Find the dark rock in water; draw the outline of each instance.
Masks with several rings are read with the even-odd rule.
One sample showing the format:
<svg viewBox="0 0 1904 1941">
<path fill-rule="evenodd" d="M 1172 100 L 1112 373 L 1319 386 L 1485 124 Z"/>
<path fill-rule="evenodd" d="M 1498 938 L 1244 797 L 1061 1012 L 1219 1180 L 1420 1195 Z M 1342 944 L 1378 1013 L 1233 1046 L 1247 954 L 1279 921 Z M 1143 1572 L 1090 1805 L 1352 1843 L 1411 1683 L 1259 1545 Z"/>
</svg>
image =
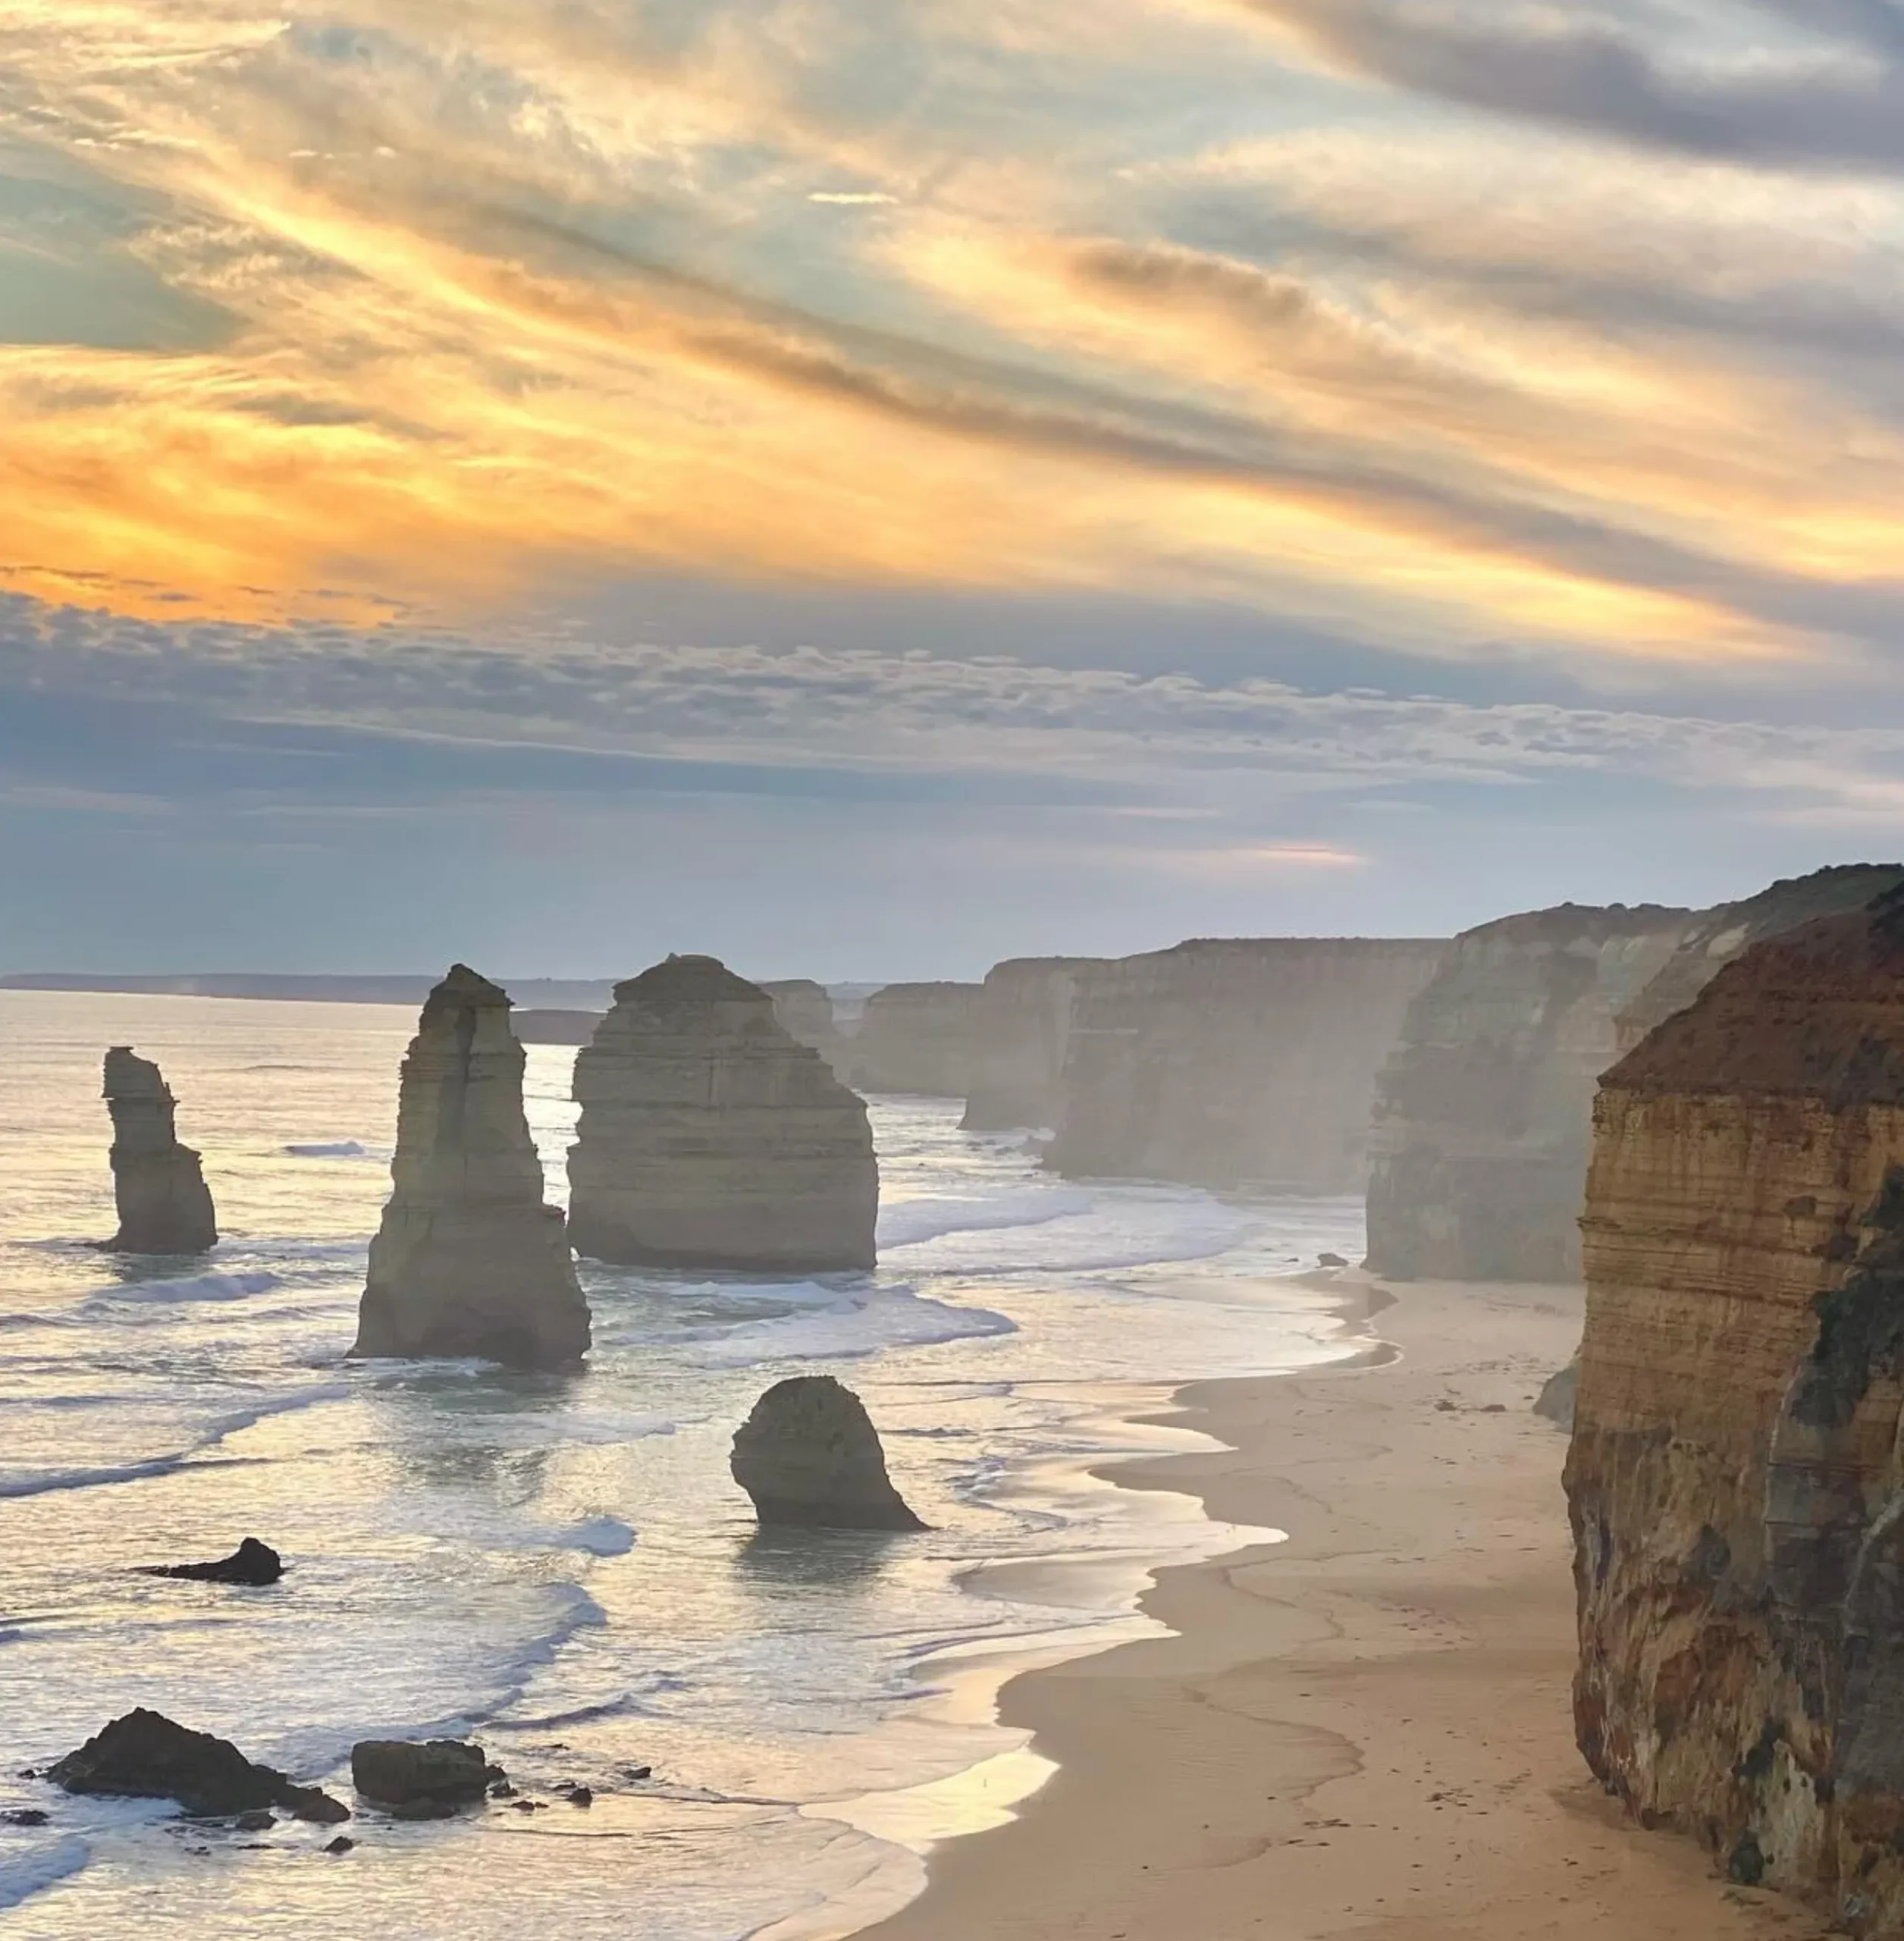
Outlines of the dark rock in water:
<svg viewBox="0 0 1904 1941">
<path fill-rule="evenodd" d="M 196 1817 L 224 1817 L 275 1805 L 302 1819 L 331 1823 L 350 1817 L 348 1809 L 317 1789 L 294 1785 L 280 1771 L 250 1762 L 231 1742 L 188 1729 L 154 1711 L 140 1707 L 112 1721 L 93 1739 L 49 1769 L 48 1776 L 68 1792 L 83 1795 L 173 1799 Z"/>
<path fill-rule="evenodd" d="M 1532 1407 L 1535 1413 L 1570 1431 L 1573 1426 L 1575 1400 L 1580 1373 L 1578 1359 L 1549 1378 L 1543 1387 Z"/>
<path fill-rule="evenodd" d="M 240 1814 L 234 1823 L 236 1830 L 241 1832 L 260 1832 L 271 1830 L 278 1823 L 274 1814 L 268 1809 L 259 1808 Z"/>
<path fill-rule="evenodd" d="M 443 1739 L 425 1742 L 368 1741 L 359 1742 L 352 1751 L 352 1782 L 359 1794 L 381 1805 L 404 1811 L 403 1817 L 435 1817 L 409 1809 L 440 1805 L 447 1811 L 482 1800 L 500 1769 L 492 1768 L 480 1747 L 469 1742 Z"/>
<path fill-rule="evenodd" d="M 592 1789 L 585 1786 L 577 1786 L 570 1789 L 567 1795 L 569 1803 L 572 1806 L 582 1808 L 592 1808 L 594 1796 Z"/>
<path fill-rule="evenodd" d="M 1333 1252 L 1325 1252 L 1319 1256 L 1319 1265 L 1324 1268 L 1347 1268 L 1350 1263 L 1344 1257 Z"/>
<path fill-rule="evenodd" d="M 110 1158 L 120 1226 L 108 1246 L 118 1251 L 157 1255 L 199 1254 L 215 1246 L 218 1237 L 212 1198 L 202 1177 L 199 1154 L 178 1142 L 174 1130 L 175 1101 L 156 1064 L 136 1056 L 130 1047 L 117 1046 L 105 1055 L 103 1090 L 114 1131 Z"/>
<path fill-rule="evenodd" d="M 321 1851 L 328 1855 L 340 1855 L 353 1850 L 356 1842 L 349 1836 L 339 1835 L 326 1844 Z"/>
<path fill-rule="evenodd" d="M 247 1537 L 233 1555 L 219 1560 L 182 1565 L 147 1567 L 143 1574 L 170 1579 L 196 1580 L 263 1587 L 277 1582 L 284 1575 L 284 1566 L 278 1553 L 256 1538 Z"/>
<path fill-rule="evenodd" d="M 0 1823 L 20 1827 L 36 1827 L 48 1823 L 50 1816 L 45 1810 L 36 1808 L 20 1808 L 0 1812 Z"/>
<path fill-rule="evenodd" d="M 524 1115 L 522 1089 L 525 1054 L 510 1030 L 507 994 L 460 964 L 431 993 L 402 1068 L 392 1194 L 372 1246 L 353 1355 L 362 1357 L 476 1356 L 520 1369 L 557 1369 L 577 1362 L 590 1346 L 590 1315 L 577 1281 L 563 1212 L 545 1204 L 544 1175 Z"/>
<path fill-rule="evenodd" d="M 784 1380 L 764 1394 L 735 1438 L 731 1461 L 732 1474 L 752 1499 L 761 1526 L 902 1532 L 924 1529 L 889 1482 L 878 1435 L 858 1396 L 830 1376 L 808 1376 Z"/>
</svg>

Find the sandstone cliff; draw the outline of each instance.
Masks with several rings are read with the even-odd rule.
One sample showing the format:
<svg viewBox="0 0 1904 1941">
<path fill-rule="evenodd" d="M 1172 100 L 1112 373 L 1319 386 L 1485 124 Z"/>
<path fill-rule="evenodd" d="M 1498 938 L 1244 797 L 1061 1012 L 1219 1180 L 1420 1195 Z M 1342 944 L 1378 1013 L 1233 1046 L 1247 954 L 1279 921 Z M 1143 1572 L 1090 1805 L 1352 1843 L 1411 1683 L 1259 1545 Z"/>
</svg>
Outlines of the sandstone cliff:
<svg viewBox="0 0 1904 1941">
<path fill-rule="evenodd" d="M 995 966 L 985 979 L 974 1011 L 967 1105 L 961 1126 L 968 1130 L 996 1130 L 1018 1127 L 1055 1128 L 1059 1108 L 1060 1085 L 1068 1047 L 1075 995 L 1081 980 L 1105 967 L 1103 959 L 1047 958 L 1011 960 Z"/>
<path fill-rule="evenodd" d="M 1575 1539 L 1581 1652 L 1575 1700 L 1579 1742 L 1594 1770 L 1648 1823 L 1669 1823 L 1704 1841 L 1738 1880 L 1765 1882 L 1821 1898 L 1854 1933 L 1904 1933 L 1904 892 L 1893 892 L 1868 911 L 1823 920 L 1749 950 L 1608 1074 L 1599 1098 L 1583 1227 L 1589 1306 L 1567 1480 Z"/>
<path fill-rule="evenodd" d="M 1115 961 L 1081 978 L 1075 989 L 1050 1166 L 1069 1174 L 1150 1177 L 1222 1187 L 1262 1184 L 1316 1191 L 1353 1191 L 1362 1184 L 1374 1077 L 1398 1033 L 1407 1006 L 1430 977 L 1445 945 L 1438 940 L 1275 939 L 1188 942 L 1173 949 Z"/>
<path fill-rule="evenodd" d="M 1781 880 L 1751 898 L 1717 908 L 1693 922 L 1670 958 L 1623 1012 L 1618 1021 L 1619 1049 L 1629 1052 L 1665 1020 L 1690 1005 L 1724 964 L 1755 944 L 1817 920 L 1863 908 L 1877 896 L 1904 882 L 1904 864 L 1853 864 L 1829 867 L 1802 878 Z"/>
<path fill-rule="evenodd" d="M 616 1004 L 576 1062 L 574 1093 L 582 1109 L 569 1161 L 573 1238 L 583 1254 L 613 1262 L 801 1272 L 870 1268 L 874 1263 L 879 1179 L 864 1102 L 837 1080 L 820 1055 L 786 1031 L 767 994 L 708 957 L 673 957 L 616 989 Z"/>
<path fill-rule="evenodd" d="M 218 1237 L 212 1198 L 202 1177 L 199 1153 L 180 1143 L 175 1134 L 175 1101 L 156 1064 L 137 1056 L 130 1047 L 113 1047 L 105 1055 L 103 1090 L 114 1132 L 110 1156 L 119 1224 L 110 1248 L 146 1255 L 202 1253 L 215 1245 Z"/>
<path fill-rule="evenodd" d="M 524 1051 L 510 1030 L 507 995 L 460 964 L 431 993 L 402 1068 L 393 1192 L 372 1248 L 354 1354 L 359 1356 L 472 1356 L 528 1369 L 557 1368 L 578 1360 L 590 1344 L 590 1316 L 578 1284 L 562 1212 L 544 1204 L 545 1178 L 523 1114 Z"/>
<path fill-rule="evenodd" d="M 1617 1053 L 1617 1016 L 1665 966 L 1694 920 L 1682 908 L 1567 906 L 1495 921 L 1456 939 L 1433 979 L 1414 1001 L 1375 1090 L 1367 1204 L 1369 1268 L 1388 1277 L 1560 1282 L 1578 1279 L 1579 1215 L 1596 1083 Z"/>
<path fill-rule="evenodd" d="M 860 1093 L 965 1098 L 968 1090 L 972 1065 L 973 1030 L 980 986 L 958 983 L 899 983 L 880 988 L 869 996 L 856 1031 L 848 1041 L 845 1077 Z"/>
</svg>

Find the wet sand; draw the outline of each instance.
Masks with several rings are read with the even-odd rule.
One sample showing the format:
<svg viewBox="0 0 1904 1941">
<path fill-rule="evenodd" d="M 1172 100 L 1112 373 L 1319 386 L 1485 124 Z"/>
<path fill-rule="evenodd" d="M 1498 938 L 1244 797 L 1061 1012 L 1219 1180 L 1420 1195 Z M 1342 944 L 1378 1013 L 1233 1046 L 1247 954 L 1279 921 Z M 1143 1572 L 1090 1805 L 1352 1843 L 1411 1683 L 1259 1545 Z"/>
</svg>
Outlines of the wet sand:
<svg viewBox="0 0 1904 1941">
<path fill-rule="evenodd" d="M 1216 1519 L 1288 1532 L 1288 1541 L 1161 1573 L 1144 1607 L 1176 1632 L 1026 1673 L 1005 1689 L 999 1712 L 1059 1769 L 1012 1823 L 939 1847 L 924 1894 L 899 1914 L 862 1931 L 861 1941 L 1291 1941 L 1350 1934 L 1382 1941 L 1730 1941 L 1820 1935 L 1824 1928 L 1794 1904 L 1726 1885 L 1692 1842 L 1634 1829 L 1586 1774 L 1572 1742 L 1569 1695 L 1573 1644 L 1569 1541 L 1559 1479 L 1566 1438 L 1528 1410 L 1541 1381 L 1573 1353 L 1581 1302 L 1570 1290 L 1410 1285 L 1373 1326 L 1400 1353 L 1300 1377 L 1203 1384 L 1182 1391 L 1174 1421 L 1229 1446 L 1109 1471 L 1125 1487 L 1194 1493 Z"/>
</svg>

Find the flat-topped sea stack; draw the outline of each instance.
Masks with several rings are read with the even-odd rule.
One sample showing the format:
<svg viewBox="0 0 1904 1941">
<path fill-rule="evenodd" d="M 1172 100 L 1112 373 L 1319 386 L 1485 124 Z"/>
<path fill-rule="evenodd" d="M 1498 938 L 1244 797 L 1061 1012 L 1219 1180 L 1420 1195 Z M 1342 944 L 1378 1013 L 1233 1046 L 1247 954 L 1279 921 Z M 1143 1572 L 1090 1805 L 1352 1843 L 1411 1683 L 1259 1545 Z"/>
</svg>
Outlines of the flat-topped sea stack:
<svg viewBox="0 0 1904 1941">
<path fill-rule="evenodd" d="M 1617 1017 L 1669 961 L 1695 919 L 1689 909 L 1568 905 L 1492 922 L 1454 939 L 1435 977 L 1409 1008 L 1400 1038 L 1376 1084 L 1367 1204 L 1369 1268 L 1391 1278 L 1569 1283 L 1579 1276 L 1579 1219 L 1590 1141 L 1595 1088 L 1618 1052 Z"/>
<path fill-rule="evenodd" d="M 889 1481 L 880 1438 L 859 1397 L 830 1376 L 807 1376 L 783 1380 L 763 1395 L 733 1440 L 732 1474 L 752 1499 L 762 1528 L 827 1529 L 896 1532 L 924 1529 Z"/>
<path fill-rule="evenodd" d="M 861 1093 L 966 1098 L 971 1080 L 974 1018 L 980 986 L 958 982 L 899 983 L 883 987 L 870 995 L 856 1030 L 848 1042 L 846 1075 Z"/>
<path fill-rule="evenodd" d="M 980 1131 L 1056 1127 L 1076 993 L 1081 979 L 1104 967 L 1106 961 L 1084 958 L 1012 959 L 993 967 L 982 985 L 974 1014 L 965 1130 Z"/>
<path fill-rule="evenodd" d="M 525 1052 L 511 1030 L 507 994 L 460 964 L 431 992 L 402 1068 L 393 1193 L 372 1244 L 354 1355 L 363 1357 L 475 1357 L 523 1369 L 559 1369 L 578 1361 L 590 1346 L 590 1318 L 578 1284 L 562 1211 L 545 1204 L 545 1177 L 525 1120 L 522 1094 Z"/>
<path fill-rule="evenodd" d="M 202 1253 L 215 1245 L 218 1237 L 213 1199 L 202 1176 L 200 1154 L 179 1143 L 175 1133 L 175 1101 L 156 1064 L 137 1056 L 130 1046 L 109 1049 L 104 1060 L 103 1090 L 114 1134 L 109 1159 L 114 1180 L 119 1229 L 108 1245 L 112 1250 L 141 1254 L 178 1255 Z"/>
<path fill-rule="evenodd" d="M 1080 980 L 1074 992 L 1049 1166 L 1069 1175 L 1144 1177 L 1222 1187 L 1261 1186 L 1321 1193 L 1359 1190 L 1364 1178 L 1367 1130 L 1376 1073 L 1399 1033 L 1406 1008 L 1433 974 L 1445 944 L 1438 939 L 1274 939 L 1197 942 L 1109 963 Z"/>
<path fill-rule="evenodd" d="M 787 1032 L 769 995 L 709 956 L 674 956 L 616 989 L 616 1004 L 576 1061 L 574 1096 L 582 1108 L 569 1160 L 572 1236 L 581 1253 L 608 1262 L 770 1273 L 861 1270 L 874 1265 L 879 1177 L 864 1102 L 836 1078 L 821 1055 Z"/>
<path fill-rule="evenodd" d="M 797 1041 L 817 1052 L 839 1075 L 844 1076 L 848 1044 L 838 1030 L 833 1000 L 825 987 L 815 980 L 800 979 L 763 982 L 759 986 L 772 998 L 779 1022 Z"/>
<path fill-rule="evenodd" d="M 1722 906 L 1701 915 L 1690 925 L 1671 957 L 1617 1020 L 1619 1050 L 1630 1051 L 1667 1018 L 1689 1005 L 1724 965 L 1755 944 L 1818 920 L 1864 909 L 1880 895 L 1904 883 L 1904 864 L 1831 866 L 1801 878 L 1782 880 L 1750 898 Z"/>
<path fill-rule="evenodd" d="M 1576 1546 L 1580 1646 L 1575 1706 L 1580 1746 L 1596 1774 L 1648 1824 L 1670 1824 L 1704 1842 L 1735 1879 L 1805 1893 L 1859 1935 L 1904 1934 L 1904 892 L 1893 891 L 1866 911 L 1822 920 L 1757 945 L 1721 970 L 1691 1008 L 1669 1018 L 1607 1075 L 1598 1099 L 1583 1228 L 1588 1313 L 1566 1478 Z"/>
</svg>

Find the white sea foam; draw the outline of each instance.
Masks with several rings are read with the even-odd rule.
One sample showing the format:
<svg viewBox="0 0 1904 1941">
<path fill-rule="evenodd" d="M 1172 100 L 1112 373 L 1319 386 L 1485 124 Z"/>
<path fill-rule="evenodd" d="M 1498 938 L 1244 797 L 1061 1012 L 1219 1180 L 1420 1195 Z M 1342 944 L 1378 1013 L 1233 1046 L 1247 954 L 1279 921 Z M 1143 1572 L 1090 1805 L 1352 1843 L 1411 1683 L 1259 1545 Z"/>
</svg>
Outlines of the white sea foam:
<svg viewBox="0 0 1904 1941">
<path fill-rule="evenodd" d="M 92 1858 L 92 1848 L 85 1839 L 71 1835 L 30 1844 L 24 1852 L 16 1854 L 0 1845 L 0 1910 L 15 1907 L 37 1893 L 82 1870 Z"/>
<path fill-rule="evenodd" d="M 1053 1187 L 1034 1187 L 1018 1190 L 958 1196 L 924 1196 L 883 1203 L 880 1210 L 877 1237 L 882 1252 L 897 1250 L 956 1234 L 983 1233 L 1040 1225 L 1092 1210 L 1092 1197 L 1084 1190 Z"/>
<path fill-rule="evenodd" d="M 690 1353 L 703 1367 L 739 1367 L 790 1361 L 858 1359 L 899 1347 L 924 1346 L 1014 1333 L 1017 1325 L 1003 1315 L 979 1308 L 956 1306 L 921 1297 L 903 1288 L 880 1288 L 863 1297 L 842 1295 L 823 1306 L 743 1325 L 696 1344 Z"/>
<path fill-rule="evenodd" d="M 213 1272 L 192 1276 L 148 1280 L 104 1289 L 81 1304 L 87 1310 L 108 1306 L 235 1301 L 264 1292 L 281 1284 L 280 1276 L 266 1271 Z"/>
</svg>

